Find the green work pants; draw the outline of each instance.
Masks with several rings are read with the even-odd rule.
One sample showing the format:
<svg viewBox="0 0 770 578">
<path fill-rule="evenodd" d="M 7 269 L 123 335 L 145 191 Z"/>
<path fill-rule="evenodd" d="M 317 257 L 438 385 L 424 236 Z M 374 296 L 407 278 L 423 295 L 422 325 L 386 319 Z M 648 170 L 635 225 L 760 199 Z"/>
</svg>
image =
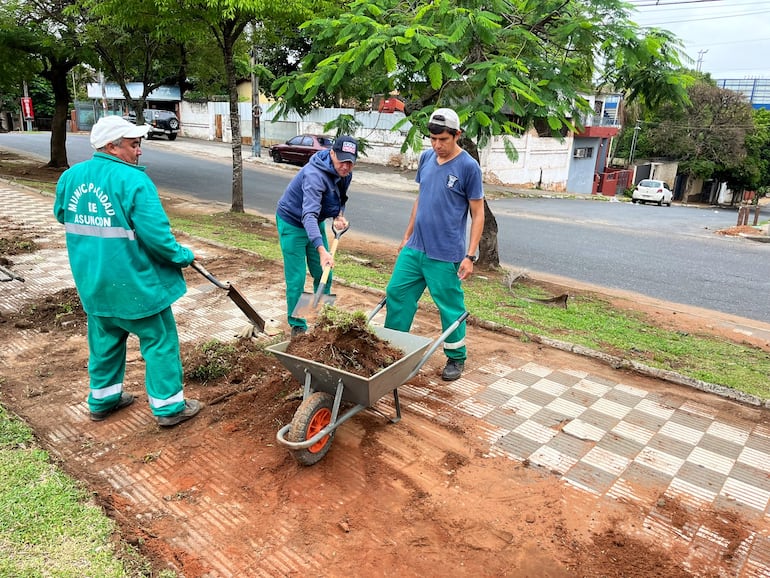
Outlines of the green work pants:
<svg viewBox="0 0 770 578">
<path fill-rule="evenodd" d="M 283 255 L 284 273 L 286 288 L 286 298 L 288 322 L 291 327 L 300 327 L 307 330 L 307 321 L 303 318 L 295 317 L 291 315 L 304 291 L 308 270 L 313 279 L 313 293 L 317 290 L 323 272 L 318 251 L 311 243 L 304 227 L 297 227 L 276 216 L 276 222 L 280 246 Z M 324 247 L 328 248 L 325 224 L 321 222 L 320 227 Z M 329 294 L 331 290 L 332 274 L 330 273 L 323 293 Z"/>
<path fill-rule="evenodd" d="M 442 327 L 442 333 L 465 312 L 464 294 L 461 283 L 457 275 L 459 264 L 431 259 L 422 252 L 404 246 L 398 257 L 389 283 L 386 290 L 386 314 L 385 327 L 404 332 L 409 332 L 418 307 L 418 301 L 427 287 L 434 302 L 439 310 Z M 462 322 L 446 339 L 443 344 L 444 352 L 448 359 L 463 361 L 468 357 L 465 344 L 466 323 Z"/>
<path fill-rule="evenodd" d="M 145 383 L 150 407 L 153 414 L 157 416 L 175 415 L 185 409 L 183 390 L 183 372 L 176 323 L 170 306 L 159 313 L 142 319 L 131 320 L 112 317 L 89 316 L 87 326 L 88 332 L 90 389 L 88 403 L 91 412 L 99 412 L 111 409 L 118 403 L 122 392 L 126 365 L 127 341 L 129 334 L 135 334 L 139 339 L 141 354 L 145 362 Z"/>
</svg>

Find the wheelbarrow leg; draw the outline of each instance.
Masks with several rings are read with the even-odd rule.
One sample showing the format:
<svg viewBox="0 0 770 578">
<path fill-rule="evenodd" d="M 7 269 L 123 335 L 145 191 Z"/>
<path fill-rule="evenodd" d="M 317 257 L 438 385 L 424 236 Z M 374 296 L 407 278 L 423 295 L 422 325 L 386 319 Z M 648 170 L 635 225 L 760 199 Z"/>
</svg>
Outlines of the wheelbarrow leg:
<svg viewBox="0 0 770 578">
<path fill-rule="evenodd" d="M 396 412 L 396 418 L 390 418 L 391 423 L 398 423 L 401 419 L 401 411 L 399 397 L 397 388 L 394 388 L 393 392 L 394 400 L 394 404 Z"/>
</svg>

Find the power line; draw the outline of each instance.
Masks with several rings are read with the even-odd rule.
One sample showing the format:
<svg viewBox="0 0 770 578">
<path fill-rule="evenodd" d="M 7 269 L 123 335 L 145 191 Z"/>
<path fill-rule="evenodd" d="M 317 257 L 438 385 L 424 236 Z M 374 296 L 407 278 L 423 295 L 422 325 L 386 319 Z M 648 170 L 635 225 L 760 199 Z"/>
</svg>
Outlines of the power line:
<svg viewBox="0 0 770 578">
<path fill-rule="evenodd" d="M 722 14 L 714 16 L 706 16 L 694 18 L 688 18 L 681 20 L 673 20 L 658 22 L 655 26 L 679 23 L 687 23 L 705 21 L 710 20 L 745 17 L 746 16 L 752 16 L 770 13 L 770 9 L 766 10 L 762 10 L 754 12 L 748 12 L 729 14 Z"/>
<path fill-rule="evenodd" d="M 636 7 L 663 7 L 680 5 L 689 4 L 696 4 L 710 2 L 719 2 L 724 0 L 680 0 L 675 2 L 671 2 L 664 4 L 660 4 L 659 0 L 652 4 L 634 4 L 632 0 L 631 3 Z M 637 0 L 640 1 L 645 1 L 649 2 L 652 0 Z"/>
</svg>

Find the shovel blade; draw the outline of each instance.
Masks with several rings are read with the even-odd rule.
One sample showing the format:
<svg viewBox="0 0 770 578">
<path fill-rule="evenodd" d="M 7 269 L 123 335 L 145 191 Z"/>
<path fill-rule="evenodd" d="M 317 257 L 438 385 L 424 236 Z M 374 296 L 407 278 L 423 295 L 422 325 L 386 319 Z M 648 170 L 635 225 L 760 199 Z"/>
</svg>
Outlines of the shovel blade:
<svg viewBox="0 0 770 578">
<path fill-rule="evenodd" d="M 297 303 L 291 315 L 294 317 L 304 318 L 316 312 L 319 307 L 325 305 L 333 305 L 336 299 L 336 294 L 323 294 L 317 299 L 316 294 L 304 292 Z"/>
<path fill-rule="evenodd" d="M 257 328 L 259 332 L 264 332 L 265 328 L 265 321 L 253 307 L 249 302 L 234 286 L 230 285 L 228 288 L 228 296 L 235 304 Z"/>
</svg>

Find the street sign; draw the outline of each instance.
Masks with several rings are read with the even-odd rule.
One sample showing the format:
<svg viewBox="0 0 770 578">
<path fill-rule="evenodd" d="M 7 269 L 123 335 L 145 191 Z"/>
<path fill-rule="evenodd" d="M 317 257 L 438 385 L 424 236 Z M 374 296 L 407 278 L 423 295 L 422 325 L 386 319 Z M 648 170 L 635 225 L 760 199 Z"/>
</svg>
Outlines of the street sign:
<svg viewBox="0 0 770 578">
<path fill-rule="evenodd" d="M 21 104 L 23 116 L 26 120 L 34 120 L 34 113 L 32 101 L 32 97 L 21 97 Z"/>
</svg>

